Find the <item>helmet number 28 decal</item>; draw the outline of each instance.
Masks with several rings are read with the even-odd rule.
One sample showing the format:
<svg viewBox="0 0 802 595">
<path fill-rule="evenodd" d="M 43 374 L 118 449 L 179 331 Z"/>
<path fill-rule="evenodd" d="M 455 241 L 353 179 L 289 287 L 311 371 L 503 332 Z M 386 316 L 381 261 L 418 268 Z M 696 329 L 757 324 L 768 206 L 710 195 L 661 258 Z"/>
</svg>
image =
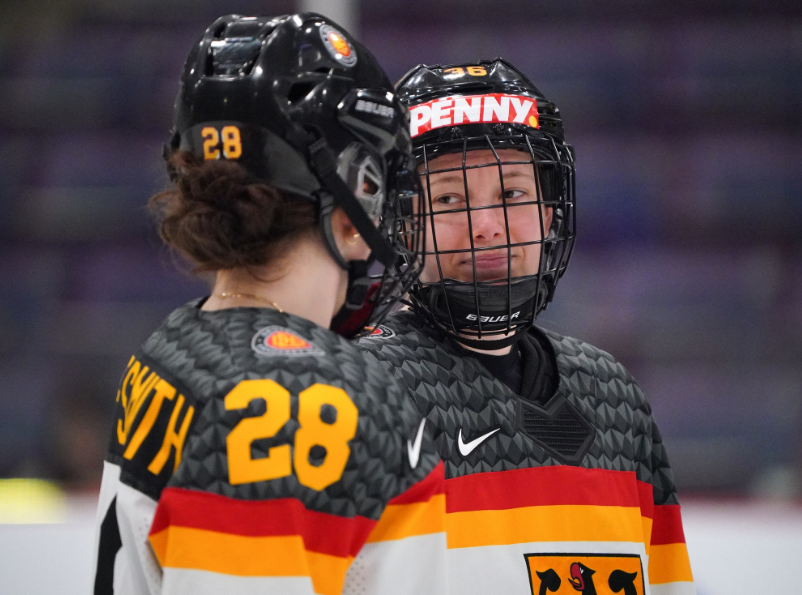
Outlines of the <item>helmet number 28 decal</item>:
<svg viewBox="0 0 802 595">
<path fill-rule="evenodd" d="M 289 391 L 271 379 L 242 380 L 224 399 L 226 411 L 245 410 L 253 400 L 265 400 L 267 407 L 262 415 L 242 418 L 226 437 L 229 481 L 232 485 L 271 480 L 291 475 L 294 470 L 299 482 L 306 487 L 319 491 L 340 480 L 350 454 L 349 442 L 357 432 L 358 408 L 343 389 L 324 384 L 317 383 L 299 393 L 297 421 L 299 426 L 294 435 L 294 449 L 288 443 L 270 447 L 265 457 L 253 458 L 252 445 L 255 441 L 275 437 L 291 418 L 291 400 Z M 309 458 L 324 459 L 316 466 Z M 326 453 L 320 456 L 314 451 Z"/>
<path fill-rule="evenodd" d="M 220 130 L 212 126 L 206 126 L 201 131 L 201 135 L 204 140 L 203 144 L 204 160 L 215 160 L 221 158 L 221 144 L 223 157 L 227 159 L 238 159 L 242 154 L 242 144 L 240 131 L 237 126 L 227 125 Z"/>
</svg>

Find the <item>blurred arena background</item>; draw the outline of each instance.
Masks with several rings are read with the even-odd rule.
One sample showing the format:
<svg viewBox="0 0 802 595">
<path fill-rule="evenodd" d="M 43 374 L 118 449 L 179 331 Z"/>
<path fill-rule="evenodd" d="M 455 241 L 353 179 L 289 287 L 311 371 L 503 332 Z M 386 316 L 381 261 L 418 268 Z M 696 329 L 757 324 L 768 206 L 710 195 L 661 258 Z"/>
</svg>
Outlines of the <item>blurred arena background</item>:
<svg viewBox="0 0 802 595">
<path fill-rule="evenodd" d="M 91 541 L 92 513 L 119 375 L 131 354 L 172 308 L 207 291 L 203 282 L 180 273 L 162 248 L 143 207 L 149 196 L 166 185 L 160 147 L 167 140 L 179 69 L 194 39 L 220 13 L 281 14 L 311 7 L 339 21 L 364 41 L 395 80 L 416 64 L 505 56 L 517 65 L 561 108 L 578 160 L 578 240 L 574 259 L 541 323 L 562 333 L 578 336 L 613 353 L 632 371 L 649 396 L 667 445 L 688 519 L 688 540 L 701 595 L 778 591 L 745 589 L 748 561 L 802 559 L 802 239 L 802 4 L 794 0 L 621 0 L 612 4 L 586 0 L 319 0 L 126 0 L 7 0 L 0 5 L 0 271 L 8 284 L 0 294 L 0 478 L 47 480 L 52 483 L 0 483 L 0 521 L 68 520 L 61 528 L 0 524 L 0 576 L 18 568 L 26 544 L 51 544 L 54 568 L 71 568 L 81 583 Z M 42 592 L 0 579 L 0 594 Z M 19 499 L 41 507 L 16 512 Z"/>
</svg>

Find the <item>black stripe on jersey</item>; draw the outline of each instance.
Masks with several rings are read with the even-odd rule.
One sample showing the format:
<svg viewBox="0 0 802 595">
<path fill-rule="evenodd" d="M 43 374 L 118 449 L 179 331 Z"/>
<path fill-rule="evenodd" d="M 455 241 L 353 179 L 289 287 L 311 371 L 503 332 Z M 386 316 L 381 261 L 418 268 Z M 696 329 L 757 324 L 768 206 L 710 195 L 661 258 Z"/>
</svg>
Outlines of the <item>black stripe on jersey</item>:
<svg viewBox="0 0 802 595">
<path fill-rule="evenodd" d="M 114 569 L 116 556 L 122 545 L 116 511 L 116 495 L 108 509 L 100 528 L 97 564 L 97 569 L 95 577 L 94 595 L 113 595 L 113 589 Z"/>
</svg>

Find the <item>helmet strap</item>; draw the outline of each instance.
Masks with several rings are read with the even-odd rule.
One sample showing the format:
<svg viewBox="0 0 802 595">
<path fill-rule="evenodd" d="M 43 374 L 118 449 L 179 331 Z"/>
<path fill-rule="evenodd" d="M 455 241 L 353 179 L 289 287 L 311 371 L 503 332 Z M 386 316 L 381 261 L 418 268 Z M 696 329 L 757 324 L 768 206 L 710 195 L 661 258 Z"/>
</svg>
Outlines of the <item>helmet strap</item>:
<svg viewBox="0 0 802 595">
<path fill-rule="evenodd" d="M 331 215 L 334 209 L 334 199 L 329 193 L 322 190 L 318 192 L 319 206 L 319 214 L 318 218 L 320 230 L 329 253 L 336 263 L 344 270 L 349 270 L 349 265 L 341 255 L 334 237 L 331 225 Z"/>
<path fill-rule="evenodd" d="M 326 245 L 332 257 L 342 269 L 348 271 L 348 278 L 345 302 L 333 318 L 330 327 L 332 331 L 349 338 L 361 331 L 375 308 L 375 304 L 370 302 L 370 295 L 378 289 L 379 283 L 374 283 L 369 274 L 370 265 L 376 260 L 388 268 L 395 267 L 396 254 L 389 242 L 383 237 L 346 184 L 336 172 L 336 157 L 324 138 L 320 138 L 308 145 L 310 166 L 326 191 L 319 191 L 320 206 L 319 225 Z M 341 207 L 349 219 L 371 250 L 369 260 L 359 260 L 346 262 L 340 253 L 331 226 L 331 215 L 335 207 Z"/>
<path fill-rule="evenodd" d="M 371 248 L 371 256 L 388 268 L 395 266 L 396 254 L 389 242 L 384 239 L 347 185 L 336 173 L 336 159 L 333 152 L 323 137 L 309 145 L 310 161 L 314 171 L 324 187 L 330 192 L 334 200 L 334 205 L 342 208 L 367 245 Z M 329 236 L 333 240 L 329 224 Z M 331 248 L 336 250 L 336 244 Z"/>
<path fill-rule="evenodd" d="M 369 262 L 364 260 L 345 261 L 337 248 L 331 227 L 331 216 L 334 206 L 333 197 L 325 192 L 321 192 L 319 222 L 321 232 L 324 238 L 324 242 L 331 256 L 338 265 L 348 273 L 348 278 L 345 302 L 332 319 L 330 329 L 346 337 L 351 337 L 362 329 L 367 318 L 372 314 L 373 306 L 367 302 L 373 282 L 369 275 Z"/>
</svg>

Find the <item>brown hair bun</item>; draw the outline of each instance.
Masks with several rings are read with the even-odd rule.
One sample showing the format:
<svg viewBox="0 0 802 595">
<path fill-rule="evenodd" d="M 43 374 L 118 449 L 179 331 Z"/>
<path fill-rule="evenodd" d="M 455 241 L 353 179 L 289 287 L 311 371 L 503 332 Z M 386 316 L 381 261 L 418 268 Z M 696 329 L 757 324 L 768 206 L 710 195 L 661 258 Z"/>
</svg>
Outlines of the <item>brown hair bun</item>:
<svg viewBox="0 0 802 595">
<path fill-rule="evenodd" d="M 190 261 L 195 273 L 269 264 L 278 256 L 277 252 L 291 239 L 316 227 L 317 223 L 316 207 L 312 202 L 287 196 L 264 182 L 257 179 L 237 163 L 220 160 L 202 161 L 186 151 L 177 151 L 168 159 L 168 168 L 175 182 L 175 187 L 156 194 L 149 200 L 149 208 L 159 223 L 159 232 L 163 241 Z"/>
</svg>

